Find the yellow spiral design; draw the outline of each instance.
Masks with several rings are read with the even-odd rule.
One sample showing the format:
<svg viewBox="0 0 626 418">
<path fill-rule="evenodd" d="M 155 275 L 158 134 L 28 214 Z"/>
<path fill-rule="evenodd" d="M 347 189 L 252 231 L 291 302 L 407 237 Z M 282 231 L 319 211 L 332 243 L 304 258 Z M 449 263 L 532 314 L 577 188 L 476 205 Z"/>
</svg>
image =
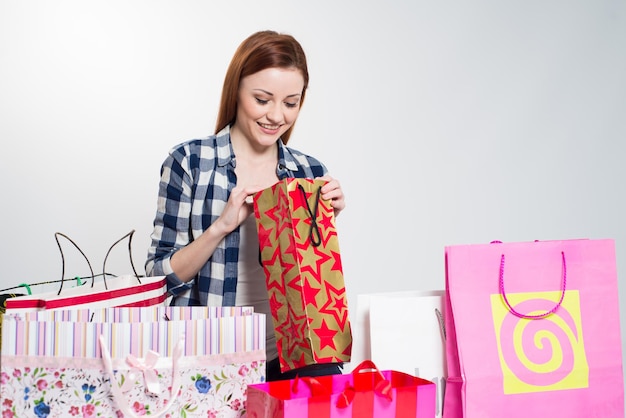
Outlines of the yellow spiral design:
<svg viewBox="0 0 626 418">
<path fill-rule="evenodd" d="M 511 314 L 499 294 L 491 296 L 491 300 L 495 331 L 503 379 L 504 393 L 508 394 L 519 393 L 539 392 L 588 387 L 588 367 L 584 347 L 583 335 L 580 317 L 580 304 L 578 291 L 567 291 L 562 304 L 556 312 L 542 319 L 525 319 Z M 556 300 L 561 296 L 561 292 L 543 292 L 539 293 L 520 293 L 506 295 L 514 309 L 527 315 L 531 315 L 543 312 L 553 306 Z"/>
</svg>

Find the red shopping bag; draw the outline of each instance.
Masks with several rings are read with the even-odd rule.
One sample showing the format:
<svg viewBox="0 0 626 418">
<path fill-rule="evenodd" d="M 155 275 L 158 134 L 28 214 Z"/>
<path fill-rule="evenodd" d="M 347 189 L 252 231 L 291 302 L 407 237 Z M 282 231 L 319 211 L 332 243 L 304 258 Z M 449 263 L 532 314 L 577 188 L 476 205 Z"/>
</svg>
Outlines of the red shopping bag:
<svg viewBox="0 0 626 418">
<path fill-rule="evenodd" d="M 615 252 L 613 240 L 583 240 L 573 240 L 450 246 L 446 248 L 446 307 L 445 318 L 448 377 L 444 399 L 444 418 L 505 417 L 585 417 L 624 418 L 623 376 Z"/>
<path fill-rule="evenodd" d="M 248 418 L 319 418 L 342 417 L 367 418 L 433 418 L 435 414 L 436 387 L 433 382 L 397 371 L 379 371 L 373 362 L 366 360 L 354 369 L 350 374 L 307 377 L 249 385 L 247 391 L 247 408 Z"/>
<path fill-rule="evenodd" d="M 6 312 L 46 310 L 73 308 L 131 307 L 137 307 L 163 305 L 167 298 L 167 284 L 165 276 L 151 277 L 140 277 L 136 272 L 130 252 L 133 230 L 112 245 L 106 254 L 103 265 L 102 281 L 96 281 L 90 261 L 76 243 L 64 234 L 56 233 L 55 238 L 59 247 L 63 263 L 61 285 L 58 292 L 36 293 L 7 299 L 5 303 Z M 73 244 L 85 259 L 91 272 L 90 280 L 81 285 L 68 289 L 63 289 L 65 270 L 65 261 L 58 237 L 63 237 Z M 114 246 L 128 237 L 128 247 L 131 265 L 134 275 L 126 275 L 107 278 L 106 267 L 107 258 Z"/>
<path fill-rule="evenodd" d="M 320 180 L 288 178 L 254 195 L 254 206 L 260 245 L 262 264 L 265 272 L 281 370 L 283 372 L 315 364 L 338 363 L 350 361 L 352 342 L 347 300 L 333 209 L 328 202 L 320 198 L 320 188 L 326 183 Z"/>
</svg>

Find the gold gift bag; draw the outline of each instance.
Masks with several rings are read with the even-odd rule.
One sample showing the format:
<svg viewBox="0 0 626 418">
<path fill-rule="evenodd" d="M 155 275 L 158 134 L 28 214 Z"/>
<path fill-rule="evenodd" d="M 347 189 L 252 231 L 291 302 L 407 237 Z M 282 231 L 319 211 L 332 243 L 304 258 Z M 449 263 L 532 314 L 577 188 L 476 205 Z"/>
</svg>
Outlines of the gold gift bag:
<svg viewBox="0 0 626 418">
<path fill-rule="evenodd" d="M 254 206 L 263 268 L 265 273 L 281 368 L 283 372 L 315 364 L 342 363 L 350 360 L 352 340 L 342 266 L 335 224 L 334 211 L 329 202 L 320 198 L 320 190 L 326 181 L 319 180 L 288 178 L 254 195 Z"/>
</svg>

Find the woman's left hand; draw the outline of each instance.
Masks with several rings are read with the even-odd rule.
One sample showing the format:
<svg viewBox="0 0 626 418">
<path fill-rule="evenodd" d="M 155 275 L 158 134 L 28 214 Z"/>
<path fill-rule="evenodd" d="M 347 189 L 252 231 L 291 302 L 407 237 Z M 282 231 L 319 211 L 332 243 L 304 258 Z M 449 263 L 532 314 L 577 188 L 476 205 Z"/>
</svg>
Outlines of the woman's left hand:
<svg viewBox="0 0 626 418">
<path fill-rule="evenodd" d="M 328 175 L 323 176 L 317 179 L 324 180 L 327 182 L 321 189 L 321 197 L 326 200 L 330 200 L 330 203 L 334 210 L 335 218 L 345 207 L 345 197 L 340 185 L 339 181 L 335 179 Z"/>
</svg>

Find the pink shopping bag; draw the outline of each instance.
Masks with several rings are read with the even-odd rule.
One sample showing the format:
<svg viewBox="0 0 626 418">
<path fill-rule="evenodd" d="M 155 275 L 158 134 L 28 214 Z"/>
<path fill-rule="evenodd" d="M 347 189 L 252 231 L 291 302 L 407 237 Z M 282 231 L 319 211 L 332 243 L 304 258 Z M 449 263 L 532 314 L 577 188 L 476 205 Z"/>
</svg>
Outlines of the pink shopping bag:
<svg viewBox="0 0 626 418">
<path fill-rule="evenodd" d="M 623 374 L 614 240 L 584 240 L 574 240 L 446 246 L 446 308 L 445 317 L 448 378 L 444 400 L 444 418 L 505 417 L 583 417 L 624 418 Z"/>
<path fill-rule="evenodd" d="M 435 414 L 435 406 L 436 388 L 433 382 L 401 372 L 389 370 L 380 372 L 372 361 L 365 360 L 349 374 L 299 378 L 248 385 L 247 391 L 247 418 L 329 418 L 333 417 L 368 418 L 433 418 Z"/>
</svg>

